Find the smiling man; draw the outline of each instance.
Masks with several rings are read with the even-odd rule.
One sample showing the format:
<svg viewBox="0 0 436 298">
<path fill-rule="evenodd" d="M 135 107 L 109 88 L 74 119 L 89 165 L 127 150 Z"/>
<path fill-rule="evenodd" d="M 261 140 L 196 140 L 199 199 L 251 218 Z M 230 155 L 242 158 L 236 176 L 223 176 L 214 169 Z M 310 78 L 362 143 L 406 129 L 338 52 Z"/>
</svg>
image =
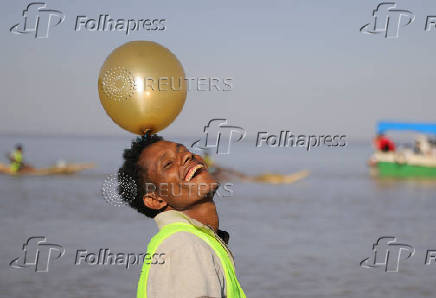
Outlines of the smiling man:
<svg viewBox="0 0 436 298">
<path fill-rule="evenodd" d="M 219 183 L 208 173 L 206 164 L 200 156 L 192 154 L 183 145 L 167 141 L 156 135 L 146 135 L 133 142 L 130 149 L 124 151 L 124 164 L 119 170 L 119 178 L 128 176 L 134 179 L 137 187 L 136 197 L 132 200 L 125 194 L 130 193 L 120 181 L 119 193 L 130 206 L 148 217 L 153 217 L 160 231 L 151 240 L 147 248 L 148 256 L 165 255 L 165 261 L 156 263 L 144 261 L 137 292 L 137 298 L 168 298 L 225 297 L 229 298 L 246 297 L 236 278 L 232 254 L 227 246 L 229 236 L 227 232 L 219 230 L 219 219 L 213 199 Z"/>
</svg>

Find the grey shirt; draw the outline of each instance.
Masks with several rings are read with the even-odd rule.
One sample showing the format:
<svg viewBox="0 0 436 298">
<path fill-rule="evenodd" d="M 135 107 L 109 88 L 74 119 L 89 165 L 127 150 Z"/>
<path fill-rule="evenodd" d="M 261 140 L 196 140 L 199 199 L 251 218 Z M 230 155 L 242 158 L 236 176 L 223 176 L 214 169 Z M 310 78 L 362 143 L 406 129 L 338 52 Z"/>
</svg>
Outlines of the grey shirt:
<svg viewBox="0 0 436 298">
<path fill-rule="evenodd" d="M 147 287 L 147 297 L 152 298 L 187 298 L 210 297 L 217 298 L 222 297 L 226 297 L 225 275 L 220 260 L 213 249 L 205 241 L 193 234 L 188 232 L 176 232 L 161 242 L 156 252 L 165 254 L 165 260 L 164 264 L 155 264 L 150 266 Z M 206 226 L 194 219 L 190 218 L 181 212 L 172 210 L 158 214 L 155 219 L 159 229 L 166 225 L 177 222 L 183 222 L 204 228 Z M 221 242 L 227 250 L 228 248 L 216 234 L 217 240 Z M 232 261 L 233 261 L 230 251 L 228 252 Z"/>
</svg>

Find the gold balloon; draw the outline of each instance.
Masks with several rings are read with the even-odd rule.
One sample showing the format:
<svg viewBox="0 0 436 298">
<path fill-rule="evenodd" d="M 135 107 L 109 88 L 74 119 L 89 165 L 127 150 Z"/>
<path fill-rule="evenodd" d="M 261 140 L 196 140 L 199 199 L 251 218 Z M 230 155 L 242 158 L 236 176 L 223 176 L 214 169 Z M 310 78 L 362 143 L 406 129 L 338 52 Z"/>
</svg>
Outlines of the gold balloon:
<svg viewBox="0 0 436 298">
<path fill-rule="evenodd" d="M 105 110 L 115 123 L 121 127 L 133 133 L 142 135 L 148 132 L 155 133 L 165 128 L 175 119 L 182 109 L 186 98 L 187 91 L 184 71 L 182 66 L 174 54 L 164 47 L 154 42 L 148 41 L 134 41 L 129 42 L 114 50 L 106 59 L 100 70 L 98 81 L 98 88 L 100 100 Z"/>
</svg>

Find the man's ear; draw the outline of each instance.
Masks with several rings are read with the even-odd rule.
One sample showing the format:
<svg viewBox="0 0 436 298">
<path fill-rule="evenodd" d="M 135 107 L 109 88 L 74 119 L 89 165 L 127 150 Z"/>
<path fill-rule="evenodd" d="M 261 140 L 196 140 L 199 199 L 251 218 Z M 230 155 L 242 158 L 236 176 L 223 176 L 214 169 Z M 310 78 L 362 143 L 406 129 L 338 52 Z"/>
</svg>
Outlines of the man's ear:
<svg viewBox="0 0 436 298">
<path fill-rule="evenodd" d="M 164 208 L 168 205 L 167 202 L 160 197 L 155 193 L 153 192 L 152 192 L 145 194 L 143 197 L 143 201 L 145 206 L 151 209 L 158 210 L 160 210 Z"/>
</svg>

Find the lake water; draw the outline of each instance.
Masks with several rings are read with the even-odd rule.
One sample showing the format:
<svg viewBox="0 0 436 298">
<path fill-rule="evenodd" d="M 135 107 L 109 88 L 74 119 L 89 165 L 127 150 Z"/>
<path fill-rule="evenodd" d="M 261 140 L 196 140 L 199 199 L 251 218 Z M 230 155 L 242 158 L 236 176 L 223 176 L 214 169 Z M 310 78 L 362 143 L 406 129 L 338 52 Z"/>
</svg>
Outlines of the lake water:
<svg viewBox="0 0 436 298">
<path fill-rule="evenodd" d="M 231 233 L 230 246 L 234 255 L 239 279 L 248 297 L 256 298 L 273 297 L 436 297 L 436 264 L 425 265 L 427 249 L 436 249 L 436 183 L 397 181 L 377 181 L 369 177 L 366 162 L 372 151 L 369 144 L 351 144 L 341 149 L 316 149 L 309 152 L 294 148 L 255 148 L 253 140 L 242 143 L 234 144 L 230 155 L 219 156 L 217 162 L 250 174 L 256 174 L 270 171 L 284 174 L 306 169 L 312 172 L 308 178 L 291 185 L 270 185 L 247 183 L 236 183 L 232 186 L 233 196 L 216 199 L 221 227 Z M 114 207 L 106 203 L 100 195 L 101 186 L 107 175 L 114 173 L 121 163 L 121 152 L 129 143 L 129 138 L 47 137 L 0 137 L 0 153 L 7 152 L 18 141 L 24 143 L 26 160 L 39 167 L 46 166 L 62 159 L 71 162 L 95 162 L 99 167 L 73 176 L 37 177 L 18 177 L 0 176 L 0 224 L 1 240 L 0 263 L 0 297 L 33 297 L 103 297 L 108 298 L 135 297 L 140 265 L 133 265 L 128 269 L 121 265 L 74 265 L 77 250 L 85 250 L 90 253 L 106 248 L 115 253 L 139 253 L 144 251 L 150 238 L 157 230 L 154 222 L 126 207 Z M 31 236 L 45 236 L 48 243 L 63 245 L 66 254 L 57 260 L 52 257 L 48 272 L 35 272 L 35 268 L 12 268 L 8 265 L 13 259 L 23 255 L 23 243 Z M 395 236 L 399 242 L 413 246 L 415 253 L 410 259 L 400 261 L 399 272 L 385 272 L 383 267 L 361 268 L 360 261 L 373 255 L 372 246 L 381 236 Z M 194 140 L 176 140 L 188 144 Z"/>
</svg>

